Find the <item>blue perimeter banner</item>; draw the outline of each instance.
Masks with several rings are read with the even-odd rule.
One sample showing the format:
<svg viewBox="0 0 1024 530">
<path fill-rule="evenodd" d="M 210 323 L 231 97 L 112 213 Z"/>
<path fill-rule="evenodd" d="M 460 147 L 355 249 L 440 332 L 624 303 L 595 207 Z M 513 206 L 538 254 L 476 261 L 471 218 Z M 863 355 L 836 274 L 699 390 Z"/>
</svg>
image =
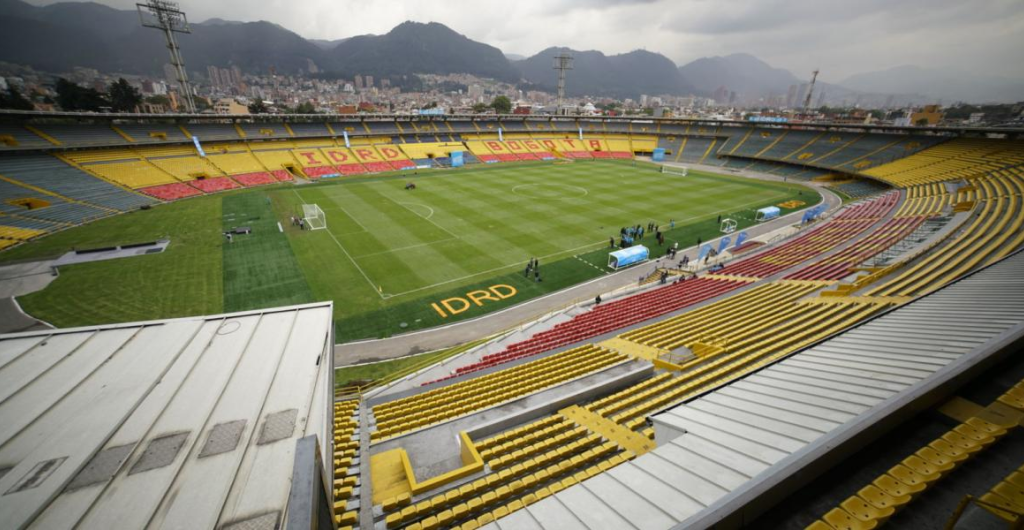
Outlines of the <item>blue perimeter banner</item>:
<svg viewBox="0 0 1024 530">
<path fill-rule="evenodd" d="M 451 165 L 453 167 L 460 167 L 464 166 L 464 160 L 462 151 L 454 151 L 450 153 Z"/>
<path fill-rule="evenodd" d="M 728 246 L 731 241 L 731 236 L 724 236 L 720 241 L 717 251 L 720 255 Z"/>
<path fill-rule="evenodd" d="M 736 248 L 742 245 L 742 243 L 746 240 L 748 236 L 746 232 L 742 230 L 737 236 L 736 242 L 734 246 L 734 248 Z"/>
<path fill-rule="evenodd" d="M 710 252 L 712 248 L 710 243 L 703 245 L 700 249 L 697 259 L 697 261 L 700 261 L 706 257 Z"/>
<path fill-rule="evenodd" d="M 654 148 L 652 155 L 652 161 L 657 162 L 664 161 L 665 155 L 665 148 Z"/>
</svg>

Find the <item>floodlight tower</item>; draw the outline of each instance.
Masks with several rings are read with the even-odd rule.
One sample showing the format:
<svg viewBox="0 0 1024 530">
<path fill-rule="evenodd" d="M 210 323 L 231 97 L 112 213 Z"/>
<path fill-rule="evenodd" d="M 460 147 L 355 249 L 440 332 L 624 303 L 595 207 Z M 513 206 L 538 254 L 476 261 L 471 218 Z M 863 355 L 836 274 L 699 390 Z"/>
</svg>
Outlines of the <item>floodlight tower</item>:
<svg viewBox="0 0 1024 530">
<path fill-rule="evenodd" d="M 811 99 L 817 75 L 819 74 L 819 69 L 815 68 L 812 73 L 812 78 L 810 82 L 804 105 L 805 110 L 809 108 L 811 103 Z"/>
<path fill-rule="evenodd" d="M 142 3 L 136 4 L 142 26 L 150 28 L 160 29 L 164 32 L 170 54 L 171 65 L 176 69 L 177 78 L 188 113 L 195 113 L 195 106 L 180 50 L 176 41 L 174 33 L 191 33 L 185 13 L 179 9 L 179 5 L 175 2 L 164 0 L 148 0 L 148 3 Z"/>
<path fill-rule="evenodd" d="M 560 53 L 554 57 L 553 69 L 558 70 L 557 99 L 557 106 L 556 113 L 560 112 L 565 95 L 565 89 L 566 71 L 573 69 L 573 57 L 568 51 Z"/>
</svg>

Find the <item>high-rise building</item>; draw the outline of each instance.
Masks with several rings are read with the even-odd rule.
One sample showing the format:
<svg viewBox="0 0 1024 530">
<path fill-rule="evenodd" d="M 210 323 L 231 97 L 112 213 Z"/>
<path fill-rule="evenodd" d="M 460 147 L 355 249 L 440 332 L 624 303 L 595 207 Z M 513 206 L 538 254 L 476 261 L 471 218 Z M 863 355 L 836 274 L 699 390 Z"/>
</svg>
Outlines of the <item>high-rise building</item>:
<svg viewBox="0 0 1024 530">
<path fill-rule="evenodd" d="M 723 104 L 727 103 L 729 95 L 729 90 L 724 86 L 719 86 L 713 93 L 713 98 L 716 103 Z"/>
<path fill-rule="evenodd" d="M 646 108 L 648 105 L 648 95 L 644 94 L 641 94 L 640 99 L 640 106 Z"/>
<path fill-rule="evenodd" d="M 374 85 L 374 77 L 369 75 L 365 77 L 365 87 L 368 88 L 372 88 Z"/>
<path fill-rule="evenodd" d="M 177 84 L 177 73 L 175 68 L 169 63 L 165 63 L 163 67 L 164 76 L 166 81 L 169 85 L 176 86 Z"/>
<path fill-rule="evenodd" d="M 210 81 L 211 86 L 217 87 L 221 86 L 220 75 L 217 67 L 210 65 L 212 66 L 208 66 L 207 71 Z"/>
<path fill-rule="evenodd" d="M 355 78 L 355 88 L 358 90 L 362 90 L 364 86 L 363 81 L 363 77 L 360 75 L 356 75 Z"/>
</svg>

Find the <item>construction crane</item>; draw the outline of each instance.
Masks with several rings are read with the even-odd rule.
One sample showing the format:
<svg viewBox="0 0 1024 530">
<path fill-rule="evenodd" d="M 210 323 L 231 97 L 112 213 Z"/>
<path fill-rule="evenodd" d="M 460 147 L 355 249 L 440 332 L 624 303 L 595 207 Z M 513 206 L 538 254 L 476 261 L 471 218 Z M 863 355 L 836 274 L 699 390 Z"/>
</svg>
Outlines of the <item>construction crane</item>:
<svg viewBox="0 0 1024 530">
<path fill-rule="evenodd" d="M 803 106 L 805 110 L 810 107 L 813 91 L 816 80 L 816 78 L 819 73 L 819 69 L 815 68 L 812 73 L 812 78 L 810 82 L 808 90 L 805 101 Z"/>
</svg>

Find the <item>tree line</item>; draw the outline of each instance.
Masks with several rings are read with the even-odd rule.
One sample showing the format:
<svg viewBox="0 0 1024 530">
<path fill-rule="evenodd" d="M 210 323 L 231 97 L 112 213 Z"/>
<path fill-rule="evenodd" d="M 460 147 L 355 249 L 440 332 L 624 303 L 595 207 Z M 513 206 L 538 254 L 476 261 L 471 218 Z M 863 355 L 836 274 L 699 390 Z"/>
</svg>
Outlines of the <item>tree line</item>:
<svg viewBox="0 0 1024 530">
<path fill-rule="evenodd" d="M 139 91 L 122 78 L 110 84 L 106 91 L 100 91 L 90 87 L 83 87 L 64 78 L 60 78 L 57 82 L 55 89 L 57 94 L 56 102 L 63 110 L 68 111 L 100 112 L 104 111 L 125 112 L 136 112 L 142 101 L 142 97 Z M 19 90 L 13 86 L 9 86 L 6 93 L 0 91 L 0 108 L 15 110 L 33 110 L 34 106 L 31 100 L 21 94 Z"/>
</svg>

